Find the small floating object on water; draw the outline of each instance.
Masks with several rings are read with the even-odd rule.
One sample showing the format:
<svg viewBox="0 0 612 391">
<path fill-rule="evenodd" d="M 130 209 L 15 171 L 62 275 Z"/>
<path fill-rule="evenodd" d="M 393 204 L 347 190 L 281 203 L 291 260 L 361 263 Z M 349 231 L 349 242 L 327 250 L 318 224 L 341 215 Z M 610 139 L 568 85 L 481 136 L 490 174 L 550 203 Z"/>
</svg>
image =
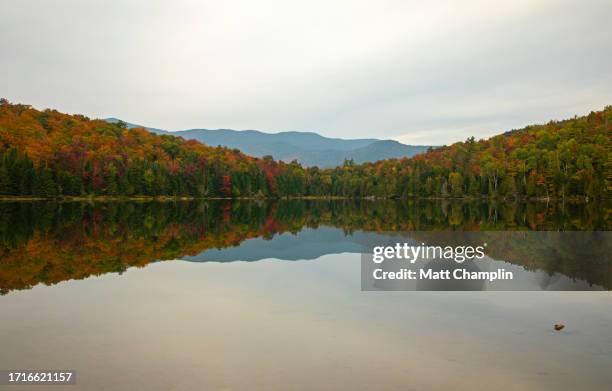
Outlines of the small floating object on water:
<svg viewBox="0 0 612 391">
<path fill-rule="evenodd" d="M 562 331 L 560 330 L 564 329 L 565 325 L 563 324 L 555 324 L 554 326 L 554 330 L 558 331 Z"/>
</svg>

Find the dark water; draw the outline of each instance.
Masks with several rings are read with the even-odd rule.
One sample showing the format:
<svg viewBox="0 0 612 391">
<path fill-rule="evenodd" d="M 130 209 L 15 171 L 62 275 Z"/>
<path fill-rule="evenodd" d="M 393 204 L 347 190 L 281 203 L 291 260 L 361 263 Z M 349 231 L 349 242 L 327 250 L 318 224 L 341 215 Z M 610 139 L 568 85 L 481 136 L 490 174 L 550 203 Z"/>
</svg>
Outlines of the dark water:
<svg viewBox="0 0 612 391">
<path fill-rule="evenodd" d="M 499 389 L 608 389 L 612 383 L 612 294 L 612 260 L 608 251 L 610 227 L 608 205 L 462 203 L 458 202 L 415 202 L 281 201 L 273 203 L 211 201 L 170 203 L 0 203 L 0 343 L 0 369 L 76 369 L 78 384 L 67 389 L 401 389 L 480 389 L 484 383 Z M 366 243 L 400 235 L 420 241 L 436 241 L 438 232 L 475 233 L 489 237 L 492 258 L 524 273 L 526 290 L 595 289 L 601 292 L 361 292 L 360 254 Z M 558 231 L 588 234 L 586 242 L 557 235 Z M 553 323 L 566 323 L 564 332 L 553 332 Z"/>
</svg>

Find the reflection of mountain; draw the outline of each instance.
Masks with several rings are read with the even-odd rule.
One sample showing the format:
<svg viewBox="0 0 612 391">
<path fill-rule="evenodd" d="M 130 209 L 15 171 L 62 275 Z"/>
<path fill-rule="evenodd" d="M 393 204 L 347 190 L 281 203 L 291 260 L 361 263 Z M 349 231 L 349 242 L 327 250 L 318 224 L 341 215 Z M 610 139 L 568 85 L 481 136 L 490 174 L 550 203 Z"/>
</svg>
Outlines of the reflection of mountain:
<svg viewBox="0 0 612 391">
<path fill-rule="evenodd" d="M 14 289 L 26 289 L 40 283 L 53 284 L 66 280 L 113 272 L 121 273 L 131 266 L 143 266 L 156 260 L 183 259 L 200 262 L 241 260 L 250 261 L 268 258 L 292 260 L 317 258 L 322 255 L 345 252 L 361 252 L 361 244 L 384 243 L 400 232 L 409 232 L 414 239 L 430 242 L 436 238 L 420 236 L 419 231 L 479 231 L 481 235 L 493 235 L 500 230 L 523 230 L 515 235 L 505 235 L 491 240 L 490 254 L 496 258 L 522 265 L 529 269 L 560 273 L 610 288 L 612 284 L 612 262 L 608 254 L 598 257 L 596 252 L 581 253 L 577 243 L 555 237 L 533 240 L 534 236 L 522 237 L 524 231 L 535 228 L 546 230 L 580 230 L 609 229 L 601 205 L 590 204 L 567 207 L 549 204 L 473 204 L 440 202 L 346 201 L 313 201 L 295 200 L 272 203 L 216 201 L 158 203 L 152 202 L 64 203 L 39 202 L 27 203 L 0 203 L 0 290 L 5 293 Z M 605 248 L 606 238 L 598 238 L 599 242 L 586 243 L 594 248 Z"/>
<path fill-rule="evenodd" d="M 355 232 L 348 234 L 338 228 L 326 226 L 321 226 L 315 229 L 311 228 L 305 228 L 296 233 L 281 233 L 270 239 L 257 238 L 247 239 L 238 246 L 221 249 L 211 249 L 195 256 L 184 256 L 183 260 L 194 262 L 208 262 L 255 261 L 271 258 L 290 261 L 295 260 L 310 260 L 318 258 L 324 255 L 346 253 L 360 253 L 364 251 L 367 243 L 383 243 L 389 240 L 389 235 L 370 232 Z"/>
<path fill-rule="evenodd" d="M 359 240 L 364 233 L 356 233 L 346 236 L 340 229 L 328 227 L 320 227 L 316 229 L 306 228 L 295 234 L 291 233 L 282 233 L 271 239 L 255 238 L 245 240 L 239 246 L 220 249 L 211 249 L 195 256 L 186 256 L 181 259 L 194 262 L 203 262 L 214 261 L 218 262 L 239 261 L 256 261 L 271 258 L 286 260 L 306 260 L 315 259 L 327 254 L 335 254 L 347 252 L 352 253 L 360 253 L 362 247 Z"/>
</svg>

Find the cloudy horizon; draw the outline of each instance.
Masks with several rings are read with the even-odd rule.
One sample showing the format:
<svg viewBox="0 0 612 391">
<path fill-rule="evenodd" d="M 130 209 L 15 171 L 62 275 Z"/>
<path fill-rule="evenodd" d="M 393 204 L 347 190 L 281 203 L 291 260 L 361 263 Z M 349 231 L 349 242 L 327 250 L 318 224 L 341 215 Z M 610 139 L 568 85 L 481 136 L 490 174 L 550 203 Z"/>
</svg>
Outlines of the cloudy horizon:
<svg viewBox="0 0 612 391">
<path fill-rule="evenodd" d="M 215 2 L 185 1 L 123 1 L 119 2 L 54 0 L 43 2 L 29 1 L 5 1 L 0 19 L 0 72 L 0 95 L 10 100 L 97 118 L 115 117 L 142 125 L 171 130 L 206 128 L 256 129 L 267 132 L 288 131 L 312 131 L 333 138 L 389 138 L 411 144 L 443 145 L 471 137 L 482 138 L 527 125 L 582 115 L 612 103 L 612 52 L 609 48 L 612 37 L 612 3 L 608 1 L 505 1 L 494 4 L 483 1 L 386 1 L 374 3 L 363 1 L 329 2 L 243 1 Z"/>
</svg>

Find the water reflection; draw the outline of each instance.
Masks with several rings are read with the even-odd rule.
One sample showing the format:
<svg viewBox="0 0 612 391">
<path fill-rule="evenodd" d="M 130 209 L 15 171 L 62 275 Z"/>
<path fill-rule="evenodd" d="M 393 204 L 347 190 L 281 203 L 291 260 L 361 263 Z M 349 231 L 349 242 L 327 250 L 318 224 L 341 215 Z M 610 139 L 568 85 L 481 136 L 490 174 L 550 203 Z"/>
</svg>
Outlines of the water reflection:
<svg viewBox="0 0 612 391">
<path fill-rule="evenodd" d="M 388 240 L 389 235 L 408 233 L 417 240 L 434 241 L 426 232 L 439 231 L 528 231 L 532 230 L 563 231 L 610 230 L 610 223 L 607 219 L 607 205 L 588 204 L 584 205 L 521 203 L 506 204 L 478 202 L 319 201 L 294 200 L 273 202 L 245 202 L 211 201 L 167 203 L 146 202 L 72 203 L 0 203 L 0 291 L 5 294 L 12 290 L 27 289 L 40 283 L 49 284 L 113 272 L 120 273 L 132 266 L 142 266 L 157 260 L 184 259 L 192 261 L 253 261 L 269 258 L 289 260 L 314 259 L 326 254 L 361 251 L 364 242 Z M 557 241 L 545 244 L 545 251 L 539 251 L 543 243 L 519 239 L 495 248 L 500 258 L 535 270 L 544 270 L 550 275 L 557 273 L 612 289 L 611 259 L 584 259 L 571 252 L 573 245 Z M 551 248 L 562 249 L 557 253 L 545 253 Z"/>
</svg>

